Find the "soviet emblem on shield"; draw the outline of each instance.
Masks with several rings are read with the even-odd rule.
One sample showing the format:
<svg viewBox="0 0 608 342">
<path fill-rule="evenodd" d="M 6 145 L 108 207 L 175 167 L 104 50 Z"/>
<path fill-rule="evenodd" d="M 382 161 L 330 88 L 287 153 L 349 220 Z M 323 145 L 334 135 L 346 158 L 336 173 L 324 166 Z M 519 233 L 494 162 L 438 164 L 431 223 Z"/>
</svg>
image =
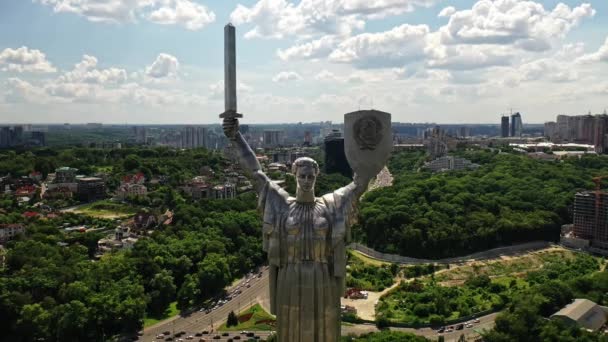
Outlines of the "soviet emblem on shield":
<svg viewBox="0 0 608 342">
<path fill-rule="evenodd" d="M 376 117 L 372 116 L 366 116 L 361 118 L 354 123 L 354 138 L 358 145 L 361 150 L 375 150 L 377 145 L 382 139 L 382 124 Z"/>
</svg>

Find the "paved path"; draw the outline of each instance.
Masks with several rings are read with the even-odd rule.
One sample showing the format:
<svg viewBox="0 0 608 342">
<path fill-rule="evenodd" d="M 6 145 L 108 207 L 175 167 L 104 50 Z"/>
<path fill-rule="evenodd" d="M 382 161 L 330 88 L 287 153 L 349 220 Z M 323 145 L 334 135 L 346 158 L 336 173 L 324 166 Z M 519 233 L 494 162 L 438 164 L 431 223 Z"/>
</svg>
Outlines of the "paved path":
<svg viewBox="0 0 608 342">
<path fill-rule="evenodd" d="M 489 330 L 493 328 L 495 319 L 498 313 L 493 313 L 479 318 L 480 322 L 478 323 L 473 323 L 473 328 L 465 328 L 461 330 L 456 330 L 450 333 L 439 333 L 435 330 L 428 328 L 412 329 L 414 328 L 401 328 L 391 327 L 390 330 L 412 333 L 416 335 L 423 336 L 432 340 L 436 340 L 440 336 L 444 336 L 446 342 L 456 342 L 463 333 L 468 341 L 480 336 L 478 332 L 485 330 Z M 371 324 L 356 324 L 352 325 L 342 325 L 342 335 L 345 336 L 351 334 L 359 335 L 378 331 L 375 325 Z"/>
<path fill-rule="evenodd" d="M 349 244 L 349 248 L 353 249 L 371 258 L 390 263 L 411 264 L 427 264 L 431 263 L 442 264 L 457 264 L 471 261 L 492 259 L 504 256 L 511 256 L 523 254 L 547 248 L 553 246 L 552 242 L 542 241 L 534 241 L 510 246 L 500 247 L 460 257 L 447 258 L 434 260 L 430 259 L 421 259 L 401 256 L 379 252 L 373 249 L 358 243 Z"/>
</svg>

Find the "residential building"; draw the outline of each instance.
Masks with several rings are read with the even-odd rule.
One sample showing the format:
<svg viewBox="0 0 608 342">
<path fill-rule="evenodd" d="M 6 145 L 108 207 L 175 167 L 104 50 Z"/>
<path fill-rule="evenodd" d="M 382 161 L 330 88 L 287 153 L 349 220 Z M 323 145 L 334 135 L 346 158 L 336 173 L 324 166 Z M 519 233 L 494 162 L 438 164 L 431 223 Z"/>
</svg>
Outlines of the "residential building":
<svg viewBox="0 0 608 342">
<path fill-rule="evenodd" d="M 141 197 L 147 195 L 147 188 L 144 184 L 130 183 L 125 183 L 120 186 L 117 191 L 117 198 L 123 200 L 129 197 Z"/>
<path fill-rule="evenodd" d="M 153 213 L 142 211 L 135 215 L 133 219 L 133 224 L 136 229 L 149 229 L 155 227 L 158 223 L 158 221 L 156 217 Z"/>
<path fill-rule="evenodd" d="M 501 137 L 509 137 L 510 130 L 509 129 L 509 116 L 502 116 L 501 119 Z"/>
<path fill-rule="evenodd" d="M 426 131 L 424 135 L 425 141 L 426 146 L 432 160 L 438 158 L 447 154 L 449 150 L 448 142 L 449 138 L 447 132 L 438 126 L 435 127 Z"/>
<path fill-rule="evenodd" d="M 32 131 L 30 135 L 31 135 L 30 143 L 33 145 L 43 147 L 47 145 L 46 140 L 46 132 L 40 131 Z"/>
<path fill-rule="evenodd" d="M 208 198 L 211 196 L 211 186 L 205 182 L 192 182 L 180 188 L 186 193 L 193 198 L 191 199 L 198 200 Z"/>
<path fill-rule="evenodd" d="M 551 320 L 558 320 L 570 325 L 575 325 L 590 331 L 597 331 L 606 324 L 608 317 L 608 308 L 602 307 L 587 299 L 575 299 L 575 300 L 551 316 Z"/>
<path fill-rule="evenodd" d="M 566 142 L 573 143 L 590 144 L 595 146 L 596 153 L 604 153 L 608 145 L 608 115 L 604 114 L 598 115 L 587 114 L 587 115 L 570 116 L 566 115 L 558 115 L 556 122 L 549 122 L 545 123 L 545 134 L 552 142 L 561 143 Z"/>
<path fill-rule="evenodd" d="M 347 177 L 352 177 L 353 173 L 345 155 L 344 144 L 344 138 L 342 133 L 338 129 L 330 131 L 332 132 L 326 136 L 324 140 L 325 162 L 324 160 L 325 168 L 325 173 L 329 174 L 332 173 L 340 173 Z"/>
<path fill-rule="evenodd" d="M 79 169 L 67 167 L 62 167 L 57 169 L 56 168 L 54 183 L 75 183 L 76 175 Z"/>
<path fill-rule="evenodd" d="M 20 234 L 25 233 L 25 228 L 23 225 L 17 224 L 0 224 L 0 242 L 6 242 L 13 239 L 17 234 Z"/>
<path fill-rule="evenodd" d="M 213 187 L 212 192 L 212 198 L 217 199 L 232 199 L 236 197 L 236 188 L 235 184 L 230 183 L 226 183 L 223 185 L 217 185 Z"/>
<path fill-rule="evenodd" d="M 102 178 L 92 177 L 82 177 L 77 179 L 77 190 L 78 198 L 82 201 L 90 202 L 96 200 L 105 198 L 106 194 L 106 188 L 105 183 Z"/>
<path fill-rule="evenodd" d="M 479 167 L 479 165 L 473 163 L 466 159 L 452 156 L 443 156 L 425 164 L 423 167 L 433 172 L 437 172 L 453 170 L 458 170 L 473 169 Z"/>
<path fill-rule="evenodd" d="M 521 114 L 518 112 L 516 113 L 511 115 L 511 125 L 510 136 L 513 137 L 520 137 L 522 136 L 523 126 Z"/>
<path fill-rule="evenodd" d="M 272 148 L 277 147 L 283 145 L 284 136 L 284 132 L 281 130 L 264 130 L 263 135 L 263 143 L 265 148 Z"/>
<path fill-rule="evenodd" d="M 199 148 L 203 147 L 208 148 L 207 129 L 204 127 L 187 126 L 181 130 L 181 147 L 187 149 Z"/>
<path fill-rule="evenodd" d="M 573 226 L 572 233 L 573 237 L 581 239 L 589 240 L 589 246 L 599 252 L 608 253 L 608 192 L 599 191 L 588 191 L 575 193 Z"/>
<path fill-rule="evenodd" d="M 137 126 L 133 127 L 133 133 L 135 137 L 135 142 L 138 144 L 146 144 L 147 140 L 147 128 L 142 126 Z"/>
</svg>

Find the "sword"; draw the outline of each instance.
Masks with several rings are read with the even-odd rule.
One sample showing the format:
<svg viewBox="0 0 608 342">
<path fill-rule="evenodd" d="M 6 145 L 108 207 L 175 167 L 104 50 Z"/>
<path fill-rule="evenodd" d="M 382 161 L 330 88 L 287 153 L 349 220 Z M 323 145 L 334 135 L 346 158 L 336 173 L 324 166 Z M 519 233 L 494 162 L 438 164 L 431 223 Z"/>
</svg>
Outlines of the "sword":
<svg viewBox="0 0 608 342">
<path fill-rule="evenodd" d="M 224 27 L 224 84 L 225 106 L 225 112 L 219 115 L 226 121 L 244 117 L 237 112 L 237 96 L 236 92 L 237 88 L 236 77 L 236 60 L 235 27 L 230 23 Z"/>
</svg>

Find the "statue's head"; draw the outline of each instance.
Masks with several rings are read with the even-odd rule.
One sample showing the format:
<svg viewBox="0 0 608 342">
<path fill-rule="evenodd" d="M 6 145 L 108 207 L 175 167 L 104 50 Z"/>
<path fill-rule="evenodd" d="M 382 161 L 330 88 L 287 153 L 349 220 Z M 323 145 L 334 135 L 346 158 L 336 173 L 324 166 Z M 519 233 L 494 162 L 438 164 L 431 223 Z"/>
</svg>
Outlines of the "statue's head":
<svg viewBox="0 0 608 342">
<path fill-rule="evenodd" d="M 298 189 L 299 190 L 307 192 L 311 192 L 315 190 L 314 189 L 316 178 L 319 173 L 319 167 L 316 161 L 311 158 L 307 157 L 302 157 L 295 160 L 292 166 L 292 172 L 295 176 L 297 181 Z"/>
</svg>

